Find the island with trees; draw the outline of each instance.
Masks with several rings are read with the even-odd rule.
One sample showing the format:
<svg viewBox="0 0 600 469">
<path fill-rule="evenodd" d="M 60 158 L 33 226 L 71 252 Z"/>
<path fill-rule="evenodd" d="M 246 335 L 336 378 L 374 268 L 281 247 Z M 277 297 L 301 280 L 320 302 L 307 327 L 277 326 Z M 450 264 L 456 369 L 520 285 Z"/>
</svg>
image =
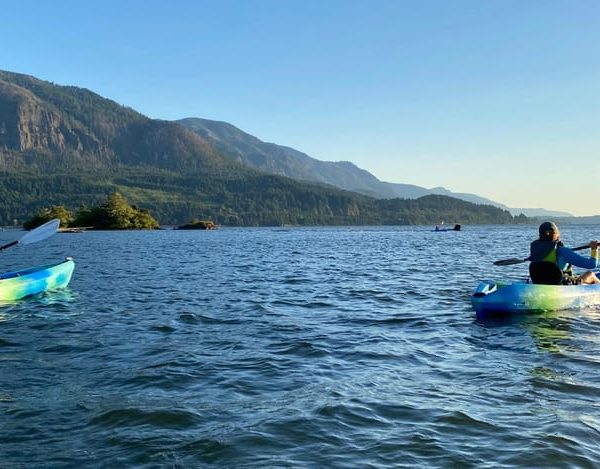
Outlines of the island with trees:
<svg viewBox="0 0 600 469">
<path fill-rule="evenodd" d="M 62 229 L 95 229 L 100 230 L 159 229 L 159 222 L 154 219 L 148 210 L 134 206 L 130 206 L 126 198 L 118 192 L 114 192 L 107 197 L 106 203 L 97 206 L 87 207 L 82 205 L 76 213 L 61 205 L 44 208 L 30 219 L 23 224 L 25 229 L 32 229 L 54 218 L 59 218 Z"/>
</svg>

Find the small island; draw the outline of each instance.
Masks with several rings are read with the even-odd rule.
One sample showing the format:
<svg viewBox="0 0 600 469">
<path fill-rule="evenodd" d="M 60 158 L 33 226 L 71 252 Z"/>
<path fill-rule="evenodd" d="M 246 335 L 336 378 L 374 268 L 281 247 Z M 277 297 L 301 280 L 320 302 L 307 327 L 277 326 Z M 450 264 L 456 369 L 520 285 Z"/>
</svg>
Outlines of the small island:
<svg viewBox="0 0 600 469">
<path fill-rule="evenodd" d="M 209 220 L 192 220 L 191 222 L 177 227 L 176 229 L 181 230 L 213 230 L 219 227 L 213 222 Z"/>
<path fill-rule="evenodd" d="M 89 207 L 81 206 L 76 214 L 62 205 L 43 209 L 32 218 L 23 224 L 24 229 L 31 230 L 54 218 L 59 218 L 62 232 L 79 232 L 87 229 L 106 230 L 126 230 L 159 229 L 159 223 L 152 216 L 148 210 L 129 205 L 126 198 L 118 192 L 114 192 L 107 197 L 107 201 L 102 205 Z"/>
</svg>

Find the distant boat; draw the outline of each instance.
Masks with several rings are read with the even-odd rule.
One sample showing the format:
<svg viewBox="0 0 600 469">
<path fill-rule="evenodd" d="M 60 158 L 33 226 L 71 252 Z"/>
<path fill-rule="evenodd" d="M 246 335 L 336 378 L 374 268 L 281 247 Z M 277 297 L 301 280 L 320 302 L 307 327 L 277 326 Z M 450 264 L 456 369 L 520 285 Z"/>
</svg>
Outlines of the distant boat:
<svg viewBox="0 0 600 469">
<path fill-rule="evenodd" d="M 459 224 L 455 224 L 453 228 L 441 228 L 438 226 L 437 225 L 433 231 L 438 232 L 457 231 L 461 231 L 461 225 Z"/>
</svg>

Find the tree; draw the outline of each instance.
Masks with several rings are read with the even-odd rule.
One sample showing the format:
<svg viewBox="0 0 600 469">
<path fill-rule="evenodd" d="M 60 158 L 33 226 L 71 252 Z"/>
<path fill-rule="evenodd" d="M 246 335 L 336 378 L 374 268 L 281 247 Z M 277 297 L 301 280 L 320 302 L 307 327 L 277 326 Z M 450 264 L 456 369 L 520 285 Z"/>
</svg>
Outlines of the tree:
<svg viewBox="0 0 600 469">
<path fill-rule="evenodd" d="M 60 220 L 60 225 L 64 227 L 70 226 L 74 219 L 73 213 L 62 205 L 57 206 L 52 206 L 49 208 L 44 208 L 34 216 L 31 220 L 27 221 L 23 224 L 23 227 L 28 230 L 33 229 L 52 219 L 57 218 Z"/>
<path fill-rule="evenodd" d="M 75 218 L 70 210 L 62 206 L 55 206 L 43 209 L 23 225 L 27 229 L 34 228 L 53 218 L 60 218 L 62 226 L 81 227 L 92 227 L 98 229 L 120 230 L 125 229 L 159 229 L 159 223 L 152 216 L 148 210 L 130 206 L 125 197 L 117 192 L 108 195 L 107 201 L 100 206 L 87 207 L 82 204 Z"/>
<path fill-rule="evenodd" d="M 101 228 L 108 229 L 155 229 L 159 227 L 158 223 L 151 215 L 148 210 L 135 208 L 129 205 L 126 198 L 118 192 L 114 192 L 108 196 L 107 202 L 101 206 L 104 216 L 101 222 Z"/>
</svg>

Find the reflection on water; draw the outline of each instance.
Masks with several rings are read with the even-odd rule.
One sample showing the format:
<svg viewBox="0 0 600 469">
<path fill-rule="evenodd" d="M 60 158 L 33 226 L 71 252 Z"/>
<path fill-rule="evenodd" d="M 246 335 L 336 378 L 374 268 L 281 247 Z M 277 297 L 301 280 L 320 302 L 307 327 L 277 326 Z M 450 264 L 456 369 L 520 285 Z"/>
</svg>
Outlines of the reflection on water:
<svg viewBox="0 0 600 469">
<path fill-rule="evenodd" d="M 78 298 L 78 293 L 69 288 L 65 289 L 50 291 L 27 297 L 16 301 L 9 301 L 5 300 L 0 302 L 0 322 L 9 320 L 16 317 L 23 317 L 29 315 L 35 315 L 44 318 L 52 319 L 60 316 L 67 317 L 79 314 L 73 304 Z M 31 308 L 24 309 L 26 305 L 31 306 Z M 55 307 L 51 309 L 46 308 L 51 305 Z"/>
</svg>

